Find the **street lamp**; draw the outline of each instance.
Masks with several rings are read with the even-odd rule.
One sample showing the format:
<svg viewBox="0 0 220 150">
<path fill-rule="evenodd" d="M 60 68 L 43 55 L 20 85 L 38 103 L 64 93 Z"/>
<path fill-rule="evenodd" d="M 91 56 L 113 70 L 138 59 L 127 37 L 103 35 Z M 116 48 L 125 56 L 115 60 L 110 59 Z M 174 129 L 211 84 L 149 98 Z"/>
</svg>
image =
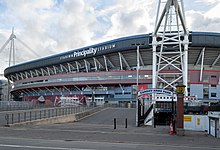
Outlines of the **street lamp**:
<svg viewBox="0 0 220 150">
<path fill-rule="evenodd" d="M 139 127 L 140 125 L 140 119 L 139 108 L 140 110 L 139 106 L 138 93 L 139 78 L 140 61 L 140 46 L 142 46 L 145 44 L 135 43 L 136 44 L 131 44 L 137 47 L 137 59 L 136 74 L 136 126 Z"/>
</svg>

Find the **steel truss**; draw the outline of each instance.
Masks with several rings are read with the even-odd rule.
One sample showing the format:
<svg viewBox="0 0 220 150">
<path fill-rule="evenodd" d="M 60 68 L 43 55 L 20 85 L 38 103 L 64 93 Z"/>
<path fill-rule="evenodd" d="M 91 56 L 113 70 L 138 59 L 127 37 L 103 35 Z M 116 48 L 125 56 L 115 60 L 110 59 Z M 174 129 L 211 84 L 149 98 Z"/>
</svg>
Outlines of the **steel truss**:
<svg viewBox="0 0 220 150">
<path fill-rule="evenodd" d="M 128 61 L 124 55 L 120 51 L 118 54 L 118 58 L 119 66 L 116 66 L 108 56 L 104 55 L 98 59 L 98 58 L 93 57 L 91 60 L 91 58 L 87 59 L 83 59 L 82 61 L 76 61 L 60 64 L 49 66 L 42 67 L 28 70 L 14 73 L 15 74 L 12 74 L 8 77 L 11 81 L 15 81 L 22 80 L 30 78 L 45 76 L 48 76 L 60 74 L 66 74 L 74 72 L 82 72 L 105 71 L 109 72 L 108 71 L 115 68 L 120 67 L 120 70 L 131 70 L 131 66 L 130 66 Z M 140 58 L 142 66 L 144 65 L 142 58 L 140 54 Z"/>
<path fill-rule="evenodd" d="M 37 56 L 38 57 L 42 57 L 39 55 L 26 44 L 14 34 L 14 28 L 12 28 L 12 32 L 10 36 L 4 44 L 0 49 L 0 54 L 10 43 L 9 54 L 9 68 L 11 65 L 15 65 L 16 60 L 15 59 L 15 40 L 16 40 L 21 44 L 33 54 Z"/>
<path fill-rule="evenodd" d="M 188 46 L 189 42 L 188 37 L 189 32 L 186 26 L 184 13 L 183 4 L 182 0 L 167 0 L 163 9 L 160 14 L 160 6 L 165 3 L 160 0 L 159 2 L 156 22 L 154 31 L 152 35 L 153 39 L 152 43 L 153 51 L 153 60 L 152 87 L 155 88 L 160 88 L 172 90 L 175 90 L 177 84 L 182 84 L 186 86 L 185 94 L 187 95 L 187 91 L 188 69 Z M 158 17 L 161 13 L 160 18 Z"/>
<path fill-rule="evenodd" d="M 59 86 L 43 87 L 39 87 L 31 88 L 21 89 L 14 91 L 13 90 L 13 95 L 22 96 L 39 96 L 43 95 L 44 96 L 55 95 L 72 94 L 85 94 L 90 95 L 99 91 L 100 94 L 99 88 L 103 88 L 104 86 L 100 84 L 100 85 L 95 86 L 93 85 L 88 85 L 80 86 L 80 87 L 76 85 L 68 86 L 62 85 L 64 86 Z M 119 84 L 119 86 L 121 89 L 122 93 L 124 93 L 124 89 L 123 85 Z M 107 90 L 105 90 L 105 94 L 108 94 L 109 91 Z"/>
</svg>

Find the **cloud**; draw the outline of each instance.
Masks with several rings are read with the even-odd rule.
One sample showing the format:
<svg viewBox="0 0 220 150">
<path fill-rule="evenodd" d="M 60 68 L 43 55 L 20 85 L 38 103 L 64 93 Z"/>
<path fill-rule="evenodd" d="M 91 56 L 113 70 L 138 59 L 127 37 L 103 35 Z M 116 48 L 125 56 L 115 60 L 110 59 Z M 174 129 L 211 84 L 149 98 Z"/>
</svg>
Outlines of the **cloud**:
<svg viewBox="0 0 220 150">
<path fill-rule="evenodd" d="M 188 26 L 190 30 L 195 31 L 200 31 L 215 32 L 219 32 L 220 20 L 220 18 L 218 14 L 220 9 L 220 2 L 215 0 L 211 0 L 207 1 L 199 0 L 205 2 L 208 4 L 214 4 L 216 5 L 212 5 L 206 12 L 195 10 L 191 10 L 186 12 Z"/>
<path fill-rule="evenodd" d="M 220 1 L 218 0 L 195 0 L 195 3 L 201 3 L 212 4 Z"/>
<path fill-rule="evenodd" d="M 220 18 L 219 14 L 220 6 L 220 2 L 216 3 L 218 2 L 216 2 L 214 7 L 205 13 L 205 16 L 209 18 Z"/>
<path fill-rule="evenodd" d="M 152 32 L 153 26 L 152 26 L 154 18 L 152 14 L 152 11 L 155 15 L 155 6 L 156 6 L 154 1 L 147 2 L 144 0 L 138 0 L 140 1 L 134 0 L 130 0 L 126 1 L 126 4 L 123 0 L 119 0 L 114 6 L 110 7 L 101 13 L 106 14 L 111 14 L 108 19 L 111 25 L 106 32 L 106 35 L 103 35 L 108 39 L 119 37 L 133 35 L 138 34 L 142 34 Z"/>
<path fill-rule="evenodd" d="M 8 18 L 5 23 L 5 28 L 8 32 L 8 35 L 2 32 L 0 34 L 5 36 L 5 40 L 1 40 L 1 45 L 7 40 L 10 35 L 11 27 L 15 26 L 15 33 L 17 37 L 23 41 L 33 49 L 41 56 L 46 56 L 58 53 L 79 47 L 85 46 L 86 44 L 90 42 L 94 32 L 90 28 L 91 24 L 95 24 L 95 16 L 91 16 L 88 11 L 84 2 L 84 1 L 73 0 L 66 1 L 59 6 L 55 5 L 55 1 L 50 0 L 46 0 L 20 1 L 10 1 L 10 0 L 5 2 L 8 9 L 4 14 L 4 18 Z M 16 45 L 17 49 L 21 55 L 17 55 L 16 57 L 19 62 L 33 59 L 37 59 L 31 55 L 26 48 L 20 46 L 22 45 Z M 1 55 L 7 55 L 6 51 L 9 48 L 5 48 L 5 53 L 1 53 Z"/>
<path fill-rule="evenodd" d="M 209 32 L 207 31 L 214 32 L 219 32 L 220 20 L 220 18 L 213 18 L 207 17 L 201 13 L 200 12 L 190 11 L 188 13 L 187 11 L 187 16 L 190 16 L 190 18 L 188 17 L 189 18 L 188 21 L 188 25 L 190 30 L 195 31 L 205 31 Z"/>
<path fill-rule="evenodd" d="M 34 50 L 42 57 L 67 51 L 73 49 L 90 45 L 126 36 L 140 34 L 149 33 L 153 31 L 157 7 L 157 1 L 135 0 L 52 0 L 33 0 L 29 1 L 25 0 L 0 0 L 0 17 L 1 21 L 0 28 L 0 47 L 8 39 L 11 33 L 11 28 L 14 27 L 16 36 L 23 41 Z M 188 24 L 190 30 L 205 31 L 218 31 L 219 22 L 218 11 L 220 8 L 219 0 L 195 0 L 197 1 L 186 0 L 184 3 L 186 7 L 186 16 Z M 16 58 L 19 63 L 34 59 L 39 58 L 31 53 L 30 51 L 17 41 L 15 41 L 16 53 Z M 2 59 L 1 60 L 0 72 L 3 72 L 4 68 L 8 65 L 9 46 L 0 55 Z"/>
</svg>

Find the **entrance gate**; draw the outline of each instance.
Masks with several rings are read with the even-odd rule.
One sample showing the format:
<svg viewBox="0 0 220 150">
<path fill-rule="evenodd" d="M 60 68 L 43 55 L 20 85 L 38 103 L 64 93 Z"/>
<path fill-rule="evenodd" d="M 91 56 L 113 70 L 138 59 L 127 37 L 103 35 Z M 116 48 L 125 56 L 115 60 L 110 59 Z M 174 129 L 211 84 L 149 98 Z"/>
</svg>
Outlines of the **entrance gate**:
<svg viewBox="0 0 220 150">
<path fill-rule="evenodd" d="M 156 125 L 156 119 L 155 115 L 157 107 L 156 107 L 157 102 L 163 102 L 166 104 L 161 107 L 167 106 L 165 105 L 167 104 L 171 104 L 171 114 L 173 114 L 174 110 L 174 102 L 173 93 L 170 91 L 162 89 L 148 89 L 144 90 L 140 90 L 138 93 L 137 103 L 136 120 L 136 124 L 137 126 L 144 125 Z M 162 95 L 169 99 L 162 101 L 157 101 L 157 97 L 158 95 Z M 153 98 L 154 96 L 154 100 Z"/>
</svg>

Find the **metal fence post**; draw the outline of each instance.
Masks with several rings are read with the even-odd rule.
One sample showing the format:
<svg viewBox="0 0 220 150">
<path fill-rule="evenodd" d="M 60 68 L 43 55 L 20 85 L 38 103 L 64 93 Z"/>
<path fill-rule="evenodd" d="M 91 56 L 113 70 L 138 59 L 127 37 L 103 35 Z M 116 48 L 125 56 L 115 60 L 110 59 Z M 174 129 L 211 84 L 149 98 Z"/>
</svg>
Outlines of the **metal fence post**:
<svg viewBox="0 0 220 150">
<path fill-rule="evenodd" d="M 50 109 L 48 109 L 48 118 L 50 118 Z"/>
<path fill-rule="evenodd" d="M 5 115 L 6 125 L 9 125 L 9 114 L 7 114 Z"/>
<path fill-rule="evenodd" d="M 30 122 L 32 119 L 32 114 L 30 110 Z"/>
<path fill-rule="evenodd" d="M 56 116 L 55 115 L 54 113 L 55 109 L 53 107 L 52 112 L 52 117 Z"/>
<path fill-rule="evenodd" d="M 44 110 L 44 118 L 46 118 L 46 110 Z"/>
<path fill-rule="evenodd" d="M 12 125 L 14 121 L 14 116 L 13 112 L 11 116 L 13 117 L 11 117 L 12 121 Z"/>
<path fill-rule="evenodd" d="M 24 122 L 26 122 L 26 112 L 24 112 Z"/>
<path fill-rule="evenodd" d="M 20 124 L 20 113 L 18 113 L 18 121 Z"/>
<path fill-rule="evenodd" d="M 37 115 L 35 110 L 35 121 L 37 119 Z"/>
<path fill-rule="evenodd" d="M 40 111 L 40 120 L 41 118 L 41 109 Z"/>
</svg>

